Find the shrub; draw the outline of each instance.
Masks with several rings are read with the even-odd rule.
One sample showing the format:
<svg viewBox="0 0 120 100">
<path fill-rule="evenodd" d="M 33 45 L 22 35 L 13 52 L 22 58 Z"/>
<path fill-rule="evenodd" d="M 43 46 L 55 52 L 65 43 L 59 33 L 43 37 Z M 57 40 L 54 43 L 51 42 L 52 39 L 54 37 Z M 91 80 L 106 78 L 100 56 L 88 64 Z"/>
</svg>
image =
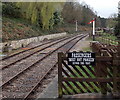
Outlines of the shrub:
<svg viewBox="0 0 120 100">
<path fill-rule="evenodd" d="M 118 22 L 116 26 L 115 27 L 115 31 L 114 31 L 116 36 L 119 37 L 120 37 L 120 13 L 118 16 Z"/>
<path fill-rule="evenodd" d="M 14 4 L 16 3 L 8 2 L 4 2 L 2 5 L 2 12 L 3 16 L 16 17 L 14 18 L 20 17 L 20 9 Z"/>
</svg>

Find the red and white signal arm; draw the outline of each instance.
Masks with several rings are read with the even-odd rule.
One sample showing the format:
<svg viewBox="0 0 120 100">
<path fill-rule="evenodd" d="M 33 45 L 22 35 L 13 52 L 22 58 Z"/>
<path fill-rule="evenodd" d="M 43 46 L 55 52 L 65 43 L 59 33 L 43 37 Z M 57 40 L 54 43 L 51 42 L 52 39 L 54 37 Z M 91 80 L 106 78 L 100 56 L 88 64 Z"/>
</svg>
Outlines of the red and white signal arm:
<svg viewBox="0 0 120 100">
<path fill-rule="evenodd" d="M 97 19 L 95 19 L 95 18 L 88 23 L 89 24 L 90 24 Z"/>
</svg>

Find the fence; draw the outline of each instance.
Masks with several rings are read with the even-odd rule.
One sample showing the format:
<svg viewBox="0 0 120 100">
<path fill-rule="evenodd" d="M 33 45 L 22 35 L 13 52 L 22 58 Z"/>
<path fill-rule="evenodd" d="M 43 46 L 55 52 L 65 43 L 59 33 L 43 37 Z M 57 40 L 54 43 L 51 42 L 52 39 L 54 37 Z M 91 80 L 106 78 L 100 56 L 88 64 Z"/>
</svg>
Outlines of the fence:
<svg viewBox="0 0 120 100">
<path fill-rule="evenodd" d="M 104 55 L 107 56 L 111 57 L 112 59 L 112 61 L 108 63 L 109 62 L 104 63 L 108 65 L 106 66 L 112 66 L 110 67 L 113 75 L 112 74 L 113 80 L 113 92 L 114 92 L 118 91 L 120 94 L 120 84 L 117 80 L 118 77 L 120 77 L 120 72 L 119 74 L 120 70 L 120 44 L 116 45 L 118 46 L 110 45 L 103 44 L 97 43 L 93 43 L 92 46 L 92 51 L 97 53 L 98 52 L 102 53 L 104 51 L 105 52 Z"/>
<path fill-rule="evenodd" d="M 96 54 L 96 65 L 94 66 L 81 66 L 83 65 L 76 66 L 72 66 L 67 64 L 67 54 L 62 53 L 58 53 L 58 85 L 59 97 L 61 97 L 64 95 L 70 95 L 84 93 L 97 93 L 101 92 L 103 94 L 107 94 L 107 92 L 114 91 L 114 93 L 119 91 L 120 94 L 120 73 L 119 75 L 120 69 L 120 55 L 119 57 L 118 52 L 115 52 L 115 50 L 119 51 L 116 48 L 112 49 L 108 49 L 111 50 L 110 52 L 106 49 L 100 44 L 99 45 L 96 43 L 94 43 L 92 44 L 93 52 L 97 53 Z"/>
</svg>

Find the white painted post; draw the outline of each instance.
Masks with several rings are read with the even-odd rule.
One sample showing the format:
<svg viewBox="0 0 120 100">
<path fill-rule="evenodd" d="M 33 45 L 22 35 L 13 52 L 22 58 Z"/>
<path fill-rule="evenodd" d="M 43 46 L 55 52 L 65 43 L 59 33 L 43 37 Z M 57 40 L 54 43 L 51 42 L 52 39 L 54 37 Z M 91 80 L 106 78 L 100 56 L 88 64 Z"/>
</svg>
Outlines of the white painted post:
<svg viewBox="0 0 120 100">
<path fill-rule="evenodd" d="M 95 18 L 93 18 L 94 22 L 93 20 L 93 41 L 95 41 Z"/>
<path fill-rule="evenodd" d="M 76 33 L 77 31 L 77 19 L 76 21 Z"/>
</svg>

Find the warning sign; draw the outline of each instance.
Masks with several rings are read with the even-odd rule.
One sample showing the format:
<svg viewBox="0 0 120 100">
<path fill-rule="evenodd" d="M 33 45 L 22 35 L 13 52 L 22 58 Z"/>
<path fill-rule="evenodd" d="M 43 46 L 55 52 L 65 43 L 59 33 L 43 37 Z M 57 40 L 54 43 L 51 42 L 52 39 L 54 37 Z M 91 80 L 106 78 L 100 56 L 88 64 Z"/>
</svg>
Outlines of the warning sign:
<svg viewBox="0 0 120 100">
<path fill-rule="evenodd" d="M 95 65 L 95 53 L 89 52 L 71 52 L 69 53 L 68 54 L 68 59 L 67 57 L 68 65 Z"/>
</svg>

